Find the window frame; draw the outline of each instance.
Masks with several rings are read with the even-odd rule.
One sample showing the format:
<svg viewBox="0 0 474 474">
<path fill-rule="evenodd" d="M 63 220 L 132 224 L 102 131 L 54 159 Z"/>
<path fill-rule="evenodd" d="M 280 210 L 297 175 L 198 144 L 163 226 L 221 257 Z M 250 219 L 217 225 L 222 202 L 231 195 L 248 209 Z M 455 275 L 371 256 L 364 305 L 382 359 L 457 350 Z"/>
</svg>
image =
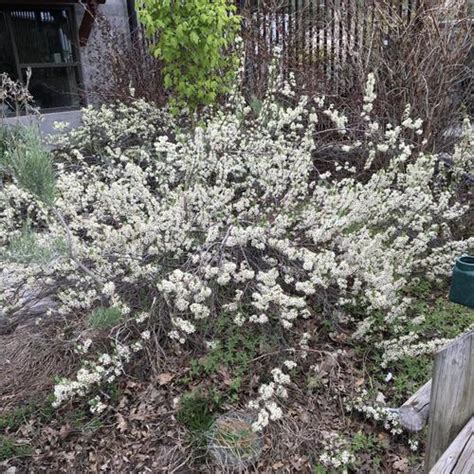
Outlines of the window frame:
<svg viewBox="0 0 474 474">
<path fill-rule="evenodd" d="M 67 1 L 46 2 L 45 4 L 35 4 L 30 1 L 25 3 L 21 1 L 16 4 L 8 3 L 0 0 L 0 11 L 4 13 L 9 36 L 14 58 L 16 73 L 20 82 L 24 83 L 24 78 L 23 71 L 28 68 L 35 69 L 48 69 L 73 68 L 75 71 L 77 82 L 79 105 L 38 109 L 43 114 L 67 111 L 75 111 L 87 105 L 84 86 L 78 26 L 75 7 L 75 2 Z M 20 10 L 37 11 L 41 11 L 47 9 L 66 10 L 71 23 L 71 43 L 72 47 L 73 61 L 61 63 L 21 63 L 12 24 L 11 12 Z"/>
</svg>

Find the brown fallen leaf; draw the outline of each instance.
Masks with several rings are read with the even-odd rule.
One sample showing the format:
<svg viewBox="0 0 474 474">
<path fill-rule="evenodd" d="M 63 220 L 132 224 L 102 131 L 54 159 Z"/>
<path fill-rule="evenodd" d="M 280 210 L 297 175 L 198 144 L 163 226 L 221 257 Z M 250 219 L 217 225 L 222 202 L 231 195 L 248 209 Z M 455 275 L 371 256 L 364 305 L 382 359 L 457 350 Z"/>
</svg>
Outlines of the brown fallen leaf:
<svg viewBox="0 0 474 474">
<path fill-rule="evenodd" d="M 72 430 L 71 426 L 68 423 L 60 427 L 59 436 L 62 440 L 64 440 L 68 437 Z"/>
<path fill-rule="evenodd" d="M 119 413 L 117 413 L 117 427 L 119 431 L 123 433 L 124 432 L 127 430 L 128 426 L 128 424 L 124 417 Z"/>
<path fill-rule="evenodd" d="M 171 381 L 174 377 L 174 375 L 170 373 L 163 373 L 159 375 L 158 376 L 158 382 L 160 386 L 165 385 Z"/>
<path fill-rule="evenodd" d="M 338 365 L 337 360 L 337 355 L 330 355 L 328 354 L 320 365 L 320 372 L 329 374 L 333 368 L 334 368 Z"/>
<path fill-rule="evenodd" d="M 387 433 L 383 432 L 381 432 L 377 434 L 377 438 L 379 442 L 382 446 L 387 447 L 390 445 L 390 437 Z"/>
<path fill-rule="evenodd" d="M 399 458 L 398 460 L 393 463 L 393 468 L 398 471 L 401 472 L 408 472 L 409 470 L 409 463 L 407 459 L 405 458 Z"/>
</svg>

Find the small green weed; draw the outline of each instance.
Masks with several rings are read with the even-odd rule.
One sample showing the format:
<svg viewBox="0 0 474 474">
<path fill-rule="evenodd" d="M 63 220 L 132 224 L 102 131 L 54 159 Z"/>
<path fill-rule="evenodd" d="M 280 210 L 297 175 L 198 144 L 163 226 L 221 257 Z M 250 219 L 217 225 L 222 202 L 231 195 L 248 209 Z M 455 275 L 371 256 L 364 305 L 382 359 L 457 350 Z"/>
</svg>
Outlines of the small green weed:
<svg viewBox="0 0 474 474">
<path fill-rule="evenodd" d="M 313 466 L 313 474 L 329 474 L 329 472 L 327 468 L 323 465 L 321 464 L 317 464 Z"/>
<path fill-rule="evenodd" d="M 217 345 L 212 349 L 203 357 L 191 360 L 191 377 L 197 377 L 203 375 L 210 375 L 216 373 L 223 365 L 231 371 L 232 375 L 238 379 L 246 374 L 252 361 L 258 354 L 264 345 L 270 352 L 272 345 L 272 341 L 257 332 L 253 327 L 251 331 L 235 325 L 229 315 L 222 315 L 216 322 L 213 328 L 213 338 L 218 341 Z"/>
<path fill-rule="evenodd" d="M 202 434 L 208 431 L 214 422 L 215 413 L 219 406 L 220 399 L 212 394 L 205 393 L 201 391 L 196 391 L 192 392 L 188 392 L 181 397 L 179 410 L 177 414 L 177 419 L 193 434 Z"/>
<path fill-rule="evenodd" d="M 404 357 L 397 361 L 393 362 L 393 367 L 396 372 L 393 382 L 393 400 L 398 403 L 402 403 L 406 400 L 407 396 L 413 393 L 427 381 L 430 377 L 432 368 L 433 358 L 431 355 L 423 355 L 414 357 L 408 356 Z"/>
<path fill-rule="evenodd" d="M 421 279 L 412 285 L 409 291 L 413 296 L 417 298 L 421 298 L 425 299 L 431 295 L 433 291 L 433 283 L 427 280 Z"/>
<path fill-rule="evenodd" d="M 17 430 L 21 425 L 27 421 L 32 412 L 30 407 L 26 406 L 24 407 L 20 407 L 4 415 L 0 416 L 0 431 L 8 430 L 13 431 Z"/>
<path fill-rule="evenodd" d="M 22 263 L 26 264 L 31 263 L 46 263 L 66 253 L 66 244 L 64 240 L 60 238 L 54 239 L 46 243 L 40 241 L 38 235 L 33 232 L 27 225 L 22 230 L 20 234 L 11 239 L 10 243 L 6 249 L 0 255 L 0 259 L 12 262 Z"/>
<path fill-rule="evenodd" d="M 308 390 L 310 393 L 314 393 L 326 386 L 328 385 L 328 381 L 325 377 L 314 372 L 315 373 L 310 373 L 306 378 L 306 386 Z"/>
<path fill-rule="evenodd" d="M 8 460 L 14 458 L 23 457 L 27 457 L 31 455 L 32 451 L 31 447 L 24 444 L 20 444 L 16 442 L 12 439 L 8 437 L 0 435 L 0 462 Z"/>
<path fill-rule="evenodd" d="M 89 323 L 93 328 L 98 329 L 108 329 L 113 327 L 121 321 L 123 316 L 121 312 L 118 308 L 112 307 L 108 308 L 104 307 L 100 307 L 95 309 L 89 317 Z"/>
<path fill-rule="evenodd" d="M 355 462 L 356 466 L 362 464 L 360 463 L 369 461 L 371 466 L 371 472 L 379 472 L 383 452 L 385 448 L 373 434 L 367 434 L 361 431 L 359 431 L 353 436 L 351 441 L 350 450 L 355 457 L 356 461 Z M 364 460 L 360 459 L 363 454 Z"/>
<path fill-rule="evenodd" d="M 371 434 L 367 434 L 359 430 L 353 437 L 351 443 L 351 448 L 352 452 L 357 453 L 362 451 L 367 452 L 373 451 L 379 449 L 380 449 L 380 444 L 376 437 Z"/>
<path fill-rule="evenodd" d="M 204 375 L 209 375 L 215 372 L 224 365 L 232 368 L 233 373 L 237 375 L 241 375 L 245 373 L 251 361 L 257 353 L 259 342 L 257 337 L 246 337 L 245 334 L 240 335 L 234 334 L 214 348 L 205 356 L 199 359 L 193 359 L 191 362 L 191 375 L 195 376 Z"/>
<path fill-rule="evenodd" d="M 115 403 L 119 401 L 120 396 L 122 393 L 122 391 L 119 384 L 115 382 L 116 383 L 110 383 L 107 387 L 107 393 L 109 396 L 111 401 Z"/>
<path fill-rule="evenodd" d="M 87 408 L 78 408 L 72 412 L 68 415 L 68 419 L 73 427 L 77 430 L 83 432 L 93 432 L 99 429 L 103 426 L 103 420 L 96 416 L 93 416 Z"/>
<path fill-rule="evenodd" d="M 52 419 L 55 413 L 55 411 L 51 404 L 51 400 L 49 398 L 46 402 L 38 403 L 34 402 L 24 406 L 18 407 L 10 412 L 0 416 L 0 431 L 5 431 L 14 432 L 31 418 L 34 417 L 43 423 L 46 423 Z"/>
</svg>

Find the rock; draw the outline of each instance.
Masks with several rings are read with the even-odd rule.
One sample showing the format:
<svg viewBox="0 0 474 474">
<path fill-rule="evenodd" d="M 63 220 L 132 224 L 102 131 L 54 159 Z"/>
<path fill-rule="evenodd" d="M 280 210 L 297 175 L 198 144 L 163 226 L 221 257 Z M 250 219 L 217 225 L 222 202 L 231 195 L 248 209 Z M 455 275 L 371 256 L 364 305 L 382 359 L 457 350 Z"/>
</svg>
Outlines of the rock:
<svg viewBox="0 0 474 474">
<path fill-rule="evenodd" d="M 238 412 L 236 411 L 222 415 L 217 418 L 208 435 L 209 441 L 208 450 L 218 466 L 226 472 L 232 470 L 243 471 L 251 465 L 255 464 L 260 456 L 263 448 L 263 438 L 261 434 L 255 432 L 252 428 L 252 424 L 256 418 L 246 412 Z"/>
<path fill-rule="evenodd" d="M 386 402 L 384 394 L 380 392 L 379 391 L 376 398 L 376 402 L 380 404 L 381 405 L 386 405 Z"/>
<path fill-rule="evenodd" d="M 44 292 L 44 287 L 40 282 L 33 284 L 27 284 L 18 277 L 18 273 L 12 271 L 4 270 L 0 274 L 0 293 L 2 296 L 0 303 L 0 334 L 4 334 L 10 332 L 15 327 L 25 321 L 34 318 L 44 315 L 49 308 L 53 308 L 57 305 L 52 298 Z M 5 302 L 14 307 L 13 313 L 7 315 L 5 309 Z"/>
</svg>

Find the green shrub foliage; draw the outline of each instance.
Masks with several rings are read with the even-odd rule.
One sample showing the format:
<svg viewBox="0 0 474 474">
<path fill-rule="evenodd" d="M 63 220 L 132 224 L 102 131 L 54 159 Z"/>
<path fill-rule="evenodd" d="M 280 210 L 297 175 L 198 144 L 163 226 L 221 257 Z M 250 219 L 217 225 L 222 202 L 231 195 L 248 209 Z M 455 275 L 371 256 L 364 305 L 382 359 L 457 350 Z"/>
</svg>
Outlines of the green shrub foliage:
<svg viewBox="0 0 474 474">
<path fill-rule="evenodd" d="M 174 105 L 185 105 L 192 110 L 199 106 L 212 104 L 218 96 L 228 90 L 238 63 L 238 57 L 230 51 L 239 27 L 239 17 L 234 14 L 235 6 L 228 0 L 140 0 L 139 16 L 149 36 L 155 40 L 152 46 L 153 54 L 164 63 L 164 85 L 173 95 Z"/>
</svg>

